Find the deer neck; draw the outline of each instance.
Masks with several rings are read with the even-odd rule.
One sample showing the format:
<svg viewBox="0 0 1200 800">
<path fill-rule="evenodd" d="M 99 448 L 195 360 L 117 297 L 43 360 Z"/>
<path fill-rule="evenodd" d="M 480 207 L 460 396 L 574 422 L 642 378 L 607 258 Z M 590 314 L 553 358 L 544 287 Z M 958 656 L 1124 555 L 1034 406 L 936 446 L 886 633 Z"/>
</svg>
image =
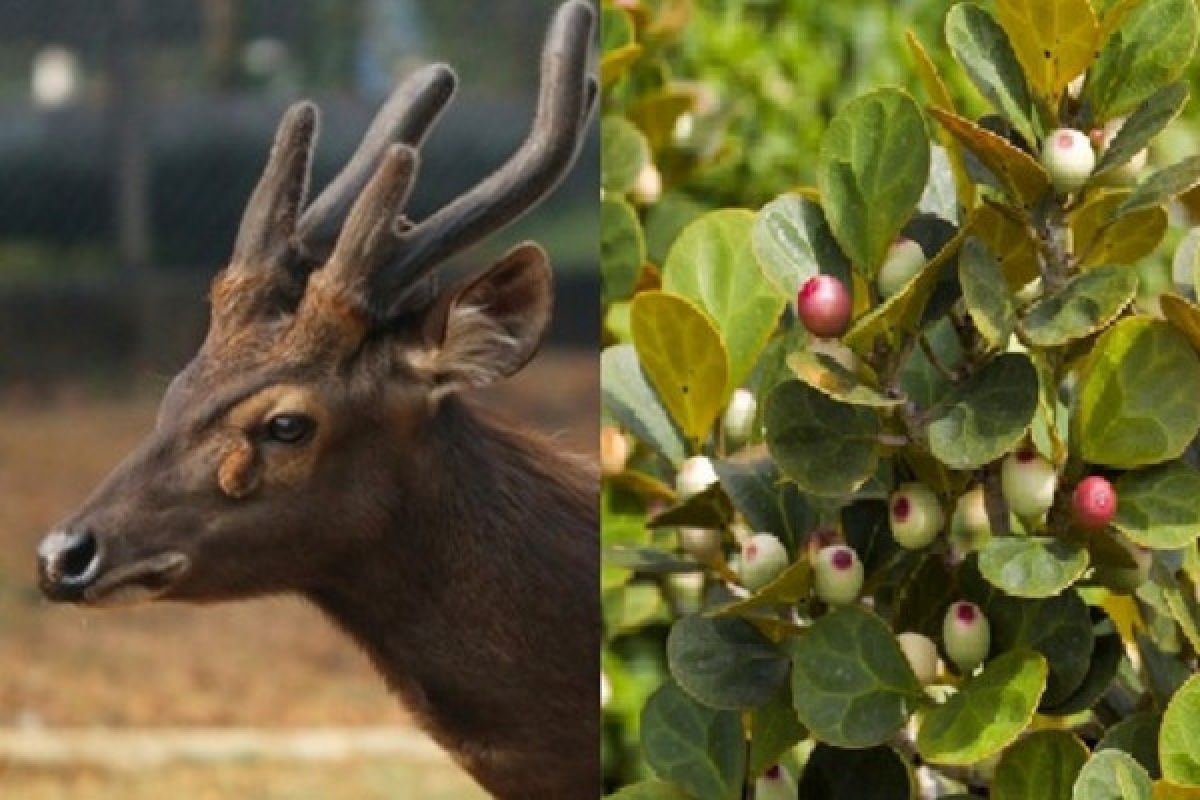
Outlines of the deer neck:
<svg viewBox="0 0 1200 800">
<path fill-rule="evenodd" d="M 365 648 L 391 687 L 431 733 L 495 794 L 507 796 L 501 783 L 535 762 L 540 770 L 573 749 L 588 758 L 576 771 L 587 771 L 596 759 L 599 611 L 596 481 L 586 470 L 546 443 L 493 423 L 454 398 L 440 412 L 427 434 L 439 438 L 434 458 L 417 480 L 401 481 L 389 509 L 383 543 L 349 559 L 331 582 L 312 592 L 313 600 Z M 525 775 L 517 793 L 526 792 L 533 778 Z M 472 476 L 439 481 L 438 476 Z"/>
</svg>

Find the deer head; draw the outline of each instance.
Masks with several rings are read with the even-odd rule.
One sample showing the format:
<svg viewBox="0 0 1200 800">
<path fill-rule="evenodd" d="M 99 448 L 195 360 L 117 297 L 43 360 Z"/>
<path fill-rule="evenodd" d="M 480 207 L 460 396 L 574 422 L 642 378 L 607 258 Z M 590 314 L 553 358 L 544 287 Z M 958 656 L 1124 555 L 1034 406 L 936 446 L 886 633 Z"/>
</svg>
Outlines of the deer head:
<svg viewBox="0 0 1200 800">
<path fill-rule="evenodd" d="M 455 76 L 445 65 L 428 66 L 401 85 L 384 105 L 346 167 L 311 204 L 306 204 L 311 157 L 318 126 L 317 108 L 307 102 L 291 106 L 282 119 L 264 172 L 245 210 L 229 265 L 212 284 L 210 329 L 200 351 L 166 390 L 154 431 L 100 486 L 82 508 L 42 541 L 38 553 L 42 590 L 52 600 L 99 605 L 150 599 L 213 601 L 316 587 L 377 544 L 372 538 L 407 527 L 429 526 L 438 514 L 404 507 L 423 503 L 433 483 L 449 503 L 472 476 L 447 474 L 444 454 L 457 391 L 493 382 L 521 370 L 540 345 L 552 309 L 551 274 L 545 253 L 535 243 L 518 244 L 494 266 L 448 291 L 437 292 L 436 270 L 446 259 L 510 223 L 541 200 L 573 164 L 596 97 L 596 83 L 586 74 L 594 12 L 577 0 L 559 8 L 546 39 L 536 117 L 527 140 L 502 168 L 418 224 L 402 213 L 419 169 L 418 147 L 454 93 Z"/>
</svg>

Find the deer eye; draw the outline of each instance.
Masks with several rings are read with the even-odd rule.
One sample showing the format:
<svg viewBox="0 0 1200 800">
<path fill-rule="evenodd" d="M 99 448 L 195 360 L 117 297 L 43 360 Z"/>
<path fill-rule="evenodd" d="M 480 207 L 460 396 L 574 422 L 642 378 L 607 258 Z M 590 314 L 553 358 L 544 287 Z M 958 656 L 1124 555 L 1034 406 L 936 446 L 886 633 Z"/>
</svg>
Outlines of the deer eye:
<svg viewBox="0 0 1200 800">
<path fill-rule="evenodd" d="M 306 415 L 297 413 L 283 413 L 270 418 L 267 423 L 266 430 L 267 437 L 273 441 L 285 444 L 293 445 L 302 443 L 310 437 L 316 426 L 315 420 Z"/>
</svg>

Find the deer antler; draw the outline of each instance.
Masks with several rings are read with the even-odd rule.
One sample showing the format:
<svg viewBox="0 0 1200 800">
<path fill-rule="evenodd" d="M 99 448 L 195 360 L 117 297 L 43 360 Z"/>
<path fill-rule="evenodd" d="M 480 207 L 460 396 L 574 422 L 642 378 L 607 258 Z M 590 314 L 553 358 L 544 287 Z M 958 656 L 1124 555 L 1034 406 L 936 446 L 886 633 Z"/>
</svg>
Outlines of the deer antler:
<svg viewBox="0 0 1200 800">
<path fill-rule="evenodd" d="M 391 149 L 348 216 L 331 259 L 317 282 L 327 287 L 336 282 L 360 295 L 365 320 L 379 324 L 403 310 L 414 298 L 414 290 L 433 269 L 453 255 L 508 224 L 537 204 L 561 180 L 575 159 L 596 97 L 596 80 L 586 74 L 594 12 L 584 0 L 572 0 L 560 7 L 550 26 L 542 59 L 538 106 L 532 130 L 519 150 L 495 173 L 414 227 L 401 214 L 416 167 L 416 153 L 409 148 Z M 383 184 L 401 178 L 408 183 L 401 189 L 389 192 Z"/>
</svg>

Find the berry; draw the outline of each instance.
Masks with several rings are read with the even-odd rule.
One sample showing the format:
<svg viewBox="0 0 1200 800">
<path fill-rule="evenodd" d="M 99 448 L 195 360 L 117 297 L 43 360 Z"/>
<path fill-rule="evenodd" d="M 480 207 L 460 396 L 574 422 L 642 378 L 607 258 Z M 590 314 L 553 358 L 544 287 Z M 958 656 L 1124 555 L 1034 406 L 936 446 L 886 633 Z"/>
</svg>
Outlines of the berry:
<svg viewBox="0 0 1200 800">
<path fill-rule="evenodd" d="M 944 514 L 936 495 L 925 485 L 918 483 L 907 483 L 901 485 L 892 495 L 889 502 L 889 513 L 891 529 L 896 542 L 907 549 L 918 549 L 930 544 L 944 525 Z"/>
<path fill-rule="evenodd" d="M 846 545 L 831 545 L 821 549 L 813 563 L 815 591 L 818 598 L 829 605 L 844 605 L 854 602 L 858 597 L 864 581 L 864 569 L 854 550 Z"/>
<path fill-rule="evenodd" d="M 1117 510 L 1118 498 L 1112 485 L 1104 476 L 1092 475 L 1082 480 L 1076 487 L 1072 496 L 1072 513 L 1074 521 L 1082 528 L 1093 530 L 1104 528 L 1111 522 Z"/>
<path fill-rule="evenodd" d="M 966 492 L 958 499 L 951 519 L 950 530 L 956 545 L 965 552 L 972 552 L 979 549 L 991 537 L 991 524 L 987 514 L 985 494 L 983 486 L 976 486 Z"/>
<path fill-rule="evenodd" d="M 676 479 L 676 488 L 681 499 L 685 500 L 702 492 L 718 481 L 718 477 L 710 459 L 704 456 L 695 456 L 685 460 L 680 467 Z"/>
<path fill-rule="evenodd" d="M 846 288 L 839 279 L 831 275 L 822 274 L 809 279 L 800 289 L 797 300 L 797 309 L 800 319 L 809 331 L 819 337 L 839 337 L 848 329 L 852 311 L 851 297 Z"/>
<path fill-rule="evenodd" d="M 723 431 L 726 442 L 731 448 L 735 449 L 746 443 L 750 438 L 753 431 L 753 425 L 757 410 L 757 402 L 752 392 L 739 388 L 733 392 L 722 420 Z"/>
<path fill-rule="evenodd" d="M 723 536 L 720 530 L 691 527 L 679 528 L 680 547 L 687 553 L 699 561 L 707 563 L 715 560 L 722 551 Z"/>
<path fill-rule="evenodd" d="M 787 769 L 775 764 L 766 770 L 756 781 L 754 797 L 758 800 L 795 800 L 798 790 L 796 782 Z"/>
<path fill-rule="evenodd" d="M 631 196 L 634 201 L 643 205 L 651 205 L 658 201 L 662 192 L 662 180 L 660 171 L 652 164 L 647 163 L 641 169 L 631 190 Z"/>
<path fill-rule="evenodd" d="M 836 529 L 827 527 L 823 528 L 817 528 L 810 531 L 804 545 L 807 559 L 811 563 L 815 563 L 820 550 L 831 545 L 842 543 L 842 538 Z"/>
<path fill-rule="evenodd" d="M 925 635 L 913 632 L 905 632 L 897 635 L 897 640 L 914 673 L 922 685 L 928 685 L 934 681 L 936 677 L 939 657 L 935 643 Z"/>
<path fill-rule="evenodd" d="M 1133 566 L 1126 567 L 1118 566 L 1096 566 L 1092 577 L 1096 582 L 1118 593 L 1132 593 L 1148 579 L 1153 560 L 1152 551 L 1130 541 L 1126 537 L 1117 535 L 1115 539 L 1128 553 L 1134 562 Z"/>
<path fill-rule="evenodd" d="M 950 606 L 943 623 L 943 637 L 946 653 L 950 659 L 962 673 L 969 673 L 985 660 L 990 647 L 990 627 L 987 619 L 976 604 L 960 600 Z"/>
<path fill-rule="evenodd" d="M 1083 187 L 1095 166 L 1096 156 L 1088 136 L 1078 130 L 1063 128 L 1052 131 L 1043 142 L 1041 156 L 1041 164 L 1048 172 L 1056 191 L 1060 194 L 1068 194 L 1076 191 Z"/>
<path fill-rule="evenodd" d="M 1024 448 L 1004 458 L 1001 470 L 1002 493 L 1010 510 L 1021 517 L 1038 517 L 1052 506 L 1057 485 L 1057 474 L 1053 465 L 1030 448 Z"/>
<path fill-rule="evenodd" d="M 624 471 L 630 452 L 629 441 L 617 427 L 605 425 L 601 427 L 600 444 L 600 458 L 603 475 L 610 476 L 617 475 Z"/>
<path fill-rule="evenodd" d="M 746 539 L 742 545 L 740 575 L 744 586 L 752 591 L 756 591 L 767 585 L 786 569 L 789 563 L 788 553 L 780 540 L 770 533 L 756 533 Z"/>
<path fill-rule="evenodd" d="M 881 297 L 887 298 L 897 294 L 911 279 L 917 275 L 926 264 L 927 260 L 920 245 L 913 240 L 901 237 L 894 241 L 889 248 L 886 258 L 877 277 L 877 284 Z"/>
</svg>

